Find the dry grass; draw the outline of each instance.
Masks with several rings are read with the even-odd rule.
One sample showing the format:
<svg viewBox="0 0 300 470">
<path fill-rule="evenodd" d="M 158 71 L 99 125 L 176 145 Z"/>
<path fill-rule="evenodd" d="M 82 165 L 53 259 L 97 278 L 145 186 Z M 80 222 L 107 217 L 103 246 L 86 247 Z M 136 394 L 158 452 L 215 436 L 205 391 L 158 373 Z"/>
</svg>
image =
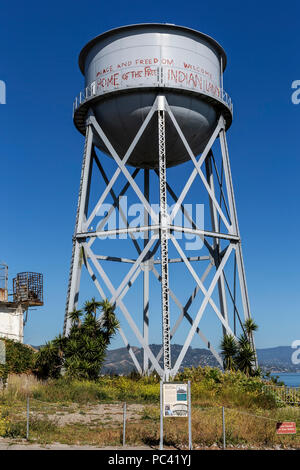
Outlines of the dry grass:
<svg viewBox="0 0 300 470">
<path fill-rule="evenodd" d="M 76 380 L 70 381 L 62 379 L 43 382 L 37 380 L 34 376 L 24 374 L 19 376 L 13 375 L 8 378 L 8 386 L 1 396 L 8 401 L 25 400 L 27 395 L 44 402 L 53 403 L 78 403 L 82 404 L 93 403 L 111 403 L 123 401 L 134 403 L 159 404 L 159 379 L 152 377 L 144 377 L 136 380 L 125 377 L 102 377 L 96 382 L 84 380 L 80 381 Z M 262 393 L 262 382 L 258 379 L 245 378 L 243 374 L 234 373 L 220 374 L 216 379 L 212 377 L 214 370 L 209 368 L 204 372 L 200 372 L 196 368 L 192 380 L 192 389 L 193 403 L 209 407 L 217 405 L 222 405 L 230 407 L 240 407 L 246 409 L 256 409 L 260 408 L 267 409 L 276 408 L 274 397 Z M 186 379 L 179 377 L 180 381 Z"/>
<path fill-rule="evenodd" d="M 95 415 L 95 410 L 93 406 L 78 407 L 77 405 L 63 411 L 52 406 L 50 414 L 47 402 L 43 411 L 41 404 L 32 400 L 30 418 L 30 439 L 43 444 L 58 442 L 63 444 L 84 445 L 88 444 L 97 446 L 120 445 L 122 441 L 122 419 L 121 404 L 107 405 L 105 410 L 102 404 L 102 414 Z M 227 445 L 261 448 L 273 448 L 278 445 L 300 449 L 300 434 L 293 436 L 279 436 L 275 434 L 276 421 L 293 420 L 300 426 L 300 409 L 283 408 L 278 410 L 266 411 L 261 411 L 255 415 L 246 413 L 242 410 L 232 409 L 225 409 L 226 425 L 226 439 Z M 126 433 L 126 445 L 149 445 L 157 448 L 159 441 L 159 407 L 154 405 L 140 406 L 133 412 L 134 405 L 128 405 L 129 418 L 127 422 Z M 193 446 L 198 447 L 222 447 L 222 415 L 220 407 L 207 408 L 192 407 L 192 426 Z M 186 418 L 165 418 L 164 423 L 164 440 L 166 445 L 182 449 L 186 448 L 188 444 L 188 427 Z M 21 414 L 20 410 L 9 413 L 14 425 L 12 429 L 11 438 L 24 438 L 26 433 L 25 408 Z"/>
<path fill-rule="evenodd" d="M 273 447 L 277 445 L 294 447 L 300 449 L 300 432 L 298 431 L 297 435 L 283 436 L 276 435 L 276 422 L 288 420 L 296 421 L 299 430 L 300 425 L 300 409 L 288 407 L 277 410 L 261 410 L 252 414 L 239 409 L 225 409 L 226 433 L 226 441 L 228 445 L 242 445 L 258 447 Z M 223 442 L 222 419 L 222 414 L 221 407 L 217 407 L 200 409 L 192 407 L 192 430 L 193 442 L 195 446 L 207 447 L 215 445 L 221 447 Z M 183 418 L 168 418 L 164 420 L 165 434 L 165 441 L 170 445 L 177 445 L 180 447 L 186 447 L 188 443 L 188 439 L 187 420 Z M 144 414 L 143 418 L 153 422 L 149 429 L 140 430 L 144 442 L 157 442 L 159 438 L 159 429 L 158 427 L 159 411 L 157 407 L 148 407 L 144 409 Z M 132 444 L 137 437 L 136 430 L 132 430 Z"/>
<path fill-rule="evenodd" d="M 41 382 L 34 376 L 30 374 L 24 374 L 9 374 L 7 381 L 7 387 L 5 393 L 9 396 L 7 397 L 11 399 L 20 400 L 25 399 L 28 395 L 32 395 L 34 391 L 38 389 L 41 385 Z"/>
<path fill-rule="evenodd" d="M 32 376 L 23 374 L 19 376 L 9 376 L 7 388 L 0 394 L 1 407 L 9 417 L 11 423 L 9 437 L 17 439 L 26 437 L 26 397 L 30 395 L 30 439 L 43 444 L 57 442 L 64 444 L 87 444 L 100 446 L 119 445 L 122 441 L 122 404 L 119 397 L 129 397 L 126 441 L 127 445 L 140 445 L 145 444 L 157 447 L 159 442 L 159 384 L 152 381 L 131 381 L 126 378 L 105 378 L 98 383 L 84 382 L 57 382 L 41 383 Z M 228 445 L 262 448 L 271 448 L 278 445 L 300 449 L 300 434 L 293 436 L 278 436 L 275 432 L 276 421 L 295 421 L 300 428 L 300 407 L 275 408 L 274 403 L 260 393 L 257 389 L 244 390 L 238 385 L 228 383 L 233 378 L 229 376 L 224 384 L 215 386 L 212 382 L 194 382 L 192 389 L 192 431 L 194 447 L 221 447 L 223 438 L 221 405 L 226 405 L 226 440 Z M 186 449 L 188 442 L 187 418 L 165 418 L 164 423 L 165 445 Z M 136 397 L 140 397 L 140 404 L 134 402 Z"/>
</svg>

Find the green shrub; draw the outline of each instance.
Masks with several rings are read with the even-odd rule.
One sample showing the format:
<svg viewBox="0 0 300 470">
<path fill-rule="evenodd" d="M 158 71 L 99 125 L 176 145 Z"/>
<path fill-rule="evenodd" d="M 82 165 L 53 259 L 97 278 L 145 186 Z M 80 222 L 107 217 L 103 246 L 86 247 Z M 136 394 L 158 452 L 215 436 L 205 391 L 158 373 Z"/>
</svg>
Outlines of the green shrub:
<svg viewBox="0 0 300 470">
<path fill-rule="evenodd" d="M 71 324 L 68 336 L 59 335 L 42 347 L 37 356 L 35 372 L 38 378 L 44 379 L 53 378 L 57 378 L 61 375 L 65 375 L 70 378 L 84 380 L 97 380 L 103 363 L 105 358 L 106 350 L 113 336 L 119 327 L 119 323 L 114 312 L 114 307 L 106 300 L 99 302 L 94 298 L 89 302 L 85 302 L 84 307 L 84 311 L 80 310 L 75 310 L 69 314 Z M 102 311 L 101 317 L 97 318 L 97 312 L 100 307 Z"/>
<path fill-rule="evenodd" d="M 5 342 L 6 352 L 6 363 L 1 365 L 0 366 L 0 377 L 4 381 L 6 381 L 8 375 L 13 373 L 18 374 L 32 372 L 34 368 L 35 358 L 35 351 L 28 346 L 18 342 L 8 339 L 1 339 Z"/>
<path fill-rule="evenodd" d="M 6 437 L 7 434 L 10 426 L 10 421 L 8 417 L 4 411 L 0 408 L 0 436 L 2 437 Z"/>
</svg>

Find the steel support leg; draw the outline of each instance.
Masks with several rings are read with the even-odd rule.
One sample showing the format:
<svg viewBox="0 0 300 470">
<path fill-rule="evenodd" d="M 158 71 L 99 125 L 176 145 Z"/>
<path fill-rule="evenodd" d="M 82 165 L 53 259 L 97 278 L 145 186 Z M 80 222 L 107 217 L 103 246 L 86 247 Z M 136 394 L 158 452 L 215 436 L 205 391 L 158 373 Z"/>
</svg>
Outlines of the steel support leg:
<svg viewBox="0 0 300 470">
<path fill-rule="evenodd" d="M 169 301 L 168 259 L 168 227 L 167 200 L 166 177 L 166 157 L 165 134 L 165 97 L 159 97 L 158 110 L 158 125 L 159 147 L 159 177 L 160 199 L 160 230 L 161 252 L 161 276 L 162 280 L 161 284 L 162 292 L 162 306 L 163 340 L 164 362 L 164 371 L 165 375 L 164 379 L 168 381 L 170 376 L 171 366 L 170 332 Z"/>
<path fill-rule="evenodd" d="M 226 295 L 226 291 L 225 287 L 224 276 L 222 272 L 218 281 L 218 289 L 220 305 L 220 310 L 222 315 L 228 324 L 228 316 Z M 213 174 L 212 170 L 211 157 L 210 153 L 206 158 L 205 163 L 207 180 L 214 196 L 215 196 L 215 190 Z M 216 209 L 211 198 L 209 198 L 210 212 L 213 232 L 219 232 L 220 227 L 219 227 L 217 210 Z M 213 247 L 214 245 L 215 259 L 215 263 L 217 269 L 221 261 L 220 252 L 220 239 L 214 238 Z M 222 326 L 224 336 L 226 334 L 226 330 L 224 326 Z"/>
<path fill-rule="evenodd" d="M 232 179 L 228 149 L 225 129 L 223 128 L 220 133 L 220 143 L 224 169 L 225 178 L 227 189 L 230 215 L 234 233 L 240 237 L 236 207 Z M 245 320 L 251 318 L 249 300 L 243 259 L 241 242 L 240 239 L 236 247 L 236 260 L 243 306 Z M 252 334 L 250 339 L 253 349 L 255 353 L 255 365 L 258 367 L 257 357 L 254 338 Z"/>
<path fill-rule="evenodd" d="M 143 262 L 143 336 L 146 343 L 149 347 L 149 260 L 148 253 Z M 145 168 L 144 173 L 144 196 L 149 203 L 149 170 Z M 144 348 L 143 353 L 143 373 L 148 375 L 149 369 L 149 359 L 146 351 Z M 144 226 L 149 226 L 149 213 L 144 210 Z M 144 249 L 149 241 L 149 233 L 147 230 L 144 234 Z"/>
<path fill-rule="evenodd" d="M 92 168 L 92 155 L 93 133 L 91 126 L 88 124 L 86 131 L 86 135 L 83 159 L 80 184 L 77 209 L 75 228 L 74 232 L 71 262 L 66 304 L 63 335 L 68 335 L 71 323 L 68 314 L 77 308 L 79 293 L 80 280 L 82 264 L 82 245 L 83 239 L 80 243 L 76 237 L 77 233 L 81 231 L 81 227 L 87 216 L 87 212 L 90 188 L 90 183 Z"/>
</svg>

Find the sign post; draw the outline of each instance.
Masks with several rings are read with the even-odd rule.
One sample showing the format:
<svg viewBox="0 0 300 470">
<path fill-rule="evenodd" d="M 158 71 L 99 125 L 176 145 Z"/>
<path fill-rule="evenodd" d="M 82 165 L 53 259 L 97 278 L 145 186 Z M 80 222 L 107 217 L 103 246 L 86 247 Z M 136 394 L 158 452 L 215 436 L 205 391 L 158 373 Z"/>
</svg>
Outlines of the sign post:
<svg viewBox="0 0 300 470">
<path fill-rule="evenodd" d="M 223 405 L 222 407 L 222 418 L 223 434 L 223 449 L 227 448 L 226 447 L 226 438 L 225 421 L 225 409 Z"/>
<path fill-rule="evenodd" d="M 26 431 L 26 439 L 28 442 L 29 438 L 29 396 L 27 396 L 27 414 Z"/>
<path fill-rule="evenodd" d="M 163 381 L 161 381 L 160 384 L 160 450 L 163 450 L 163 418 L 164 414 L 163 409 Z"/>
<path fill-rule="evenodd" d="M 192 435 L 191 416 L 191 383 L 189 379 L 188 384 L 188 418 L 189 436 L 189 450 L 192 450 Z"/>
</svg>

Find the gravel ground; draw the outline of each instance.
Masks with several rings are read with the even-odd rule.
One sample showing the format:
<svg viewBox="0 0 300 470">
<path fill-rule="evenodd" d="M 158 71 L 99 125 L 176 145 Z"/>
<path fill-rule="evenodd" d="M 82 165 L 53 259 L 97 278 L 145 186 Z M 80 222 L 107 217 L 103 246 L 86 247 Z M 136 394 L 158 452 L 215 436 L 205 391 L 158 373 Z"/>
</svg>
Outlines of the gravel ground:
<svg viewBox="0 0 300 470">
<path fill-rule="evenodd" d="M 47 418 L 59 426 L 77 423 L 85 424 L 89 424 L 96 421 L 107 422 L 107 424 L 111 421 L 115 423 L 121 423 L 123 420 L 123 404 L 99 404 L 97 405 L 84 406 L 79 409 L 78 408 L 73 411 L 69 409 L 65 411 L 59 411 L 52 414 L 47 414 Z M 126 411 L 127 422 L 140 420 L 144 405 L 132 404 L 127 405 L 127 413 Z M 34 416 L 41 418 L 45 416 L 42 412 L 33 412 Z"/>
<path fill-rule="evenodd" d="M 9 439 L 0 438 L 0 451 L 7 450 L 107 450 L 120 451 L 125 450 L 130 451 L 139 450 L 149 450 L 156 451 L 159 449 L 149 446 L 111 446 L 101 447 L 85 445 L 71 445 L 55 443 L 44 445 L 29 443 L 25 440 L 20 440 L 16 442 Z M 245 445 L 236 445 L 238 446 L 229 445 L 226 450 L 265 450 L 298 450 L 300 449 L 286 448 L 285 449 L 278 445 L 272 448 L 260 448 L 256 447 L 250 448 Z M 212 445 L 211 447 L 201 447 L 195 446 L 193 450 L 213 450 L 217 451 L 222 449 L 216 445 Z M 173 447 L 166 447 L 165 445 L 164 450 L 175 450 L 180 453 L 180 450 Z"/>
<path fill-rule="evenodd" d="M 144 446 L 106 447 L 100 448 L 95 446 L 81 445 L 83 446 L 75 445 L 71 445 L 56 443 L 45 445 L 34 444 L 28 443 L 24 440 L 20 441 L 17 443 L 12 444 L 11 440 L 3 438 L 0 438 L 0 451 L 7 450 L 105 450 L 139 450 L 152 450 L 151 446 Z"/>
</svg>

